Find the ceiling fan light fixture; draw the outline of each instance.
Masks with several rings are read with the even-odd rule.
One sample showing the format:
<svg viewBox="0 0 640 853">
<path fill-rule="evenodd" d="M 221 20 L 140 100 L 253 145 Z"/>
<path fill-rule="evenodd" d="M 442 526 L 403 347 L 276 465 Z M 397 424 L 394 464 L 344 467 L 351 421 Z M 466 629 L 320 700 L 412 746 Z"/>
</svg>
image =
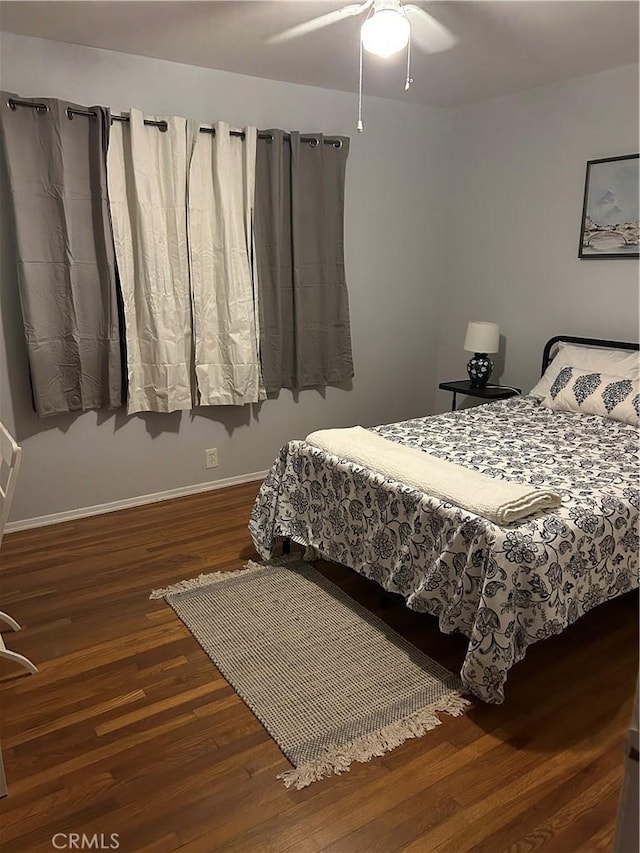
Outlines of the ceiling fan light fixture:
<svg viewBox="0 0 640 853">
<path fill-rule="evenodd" d="M 406 16 L 400 12 L 393 9 L 383 9 L 376 12 L 364 22 L 361 28 L 361 39 L 363 48 L 369 52 L 386 58 L 402 50 L 407 46 L 410 36 L 410 24 Z"/>
</svg>

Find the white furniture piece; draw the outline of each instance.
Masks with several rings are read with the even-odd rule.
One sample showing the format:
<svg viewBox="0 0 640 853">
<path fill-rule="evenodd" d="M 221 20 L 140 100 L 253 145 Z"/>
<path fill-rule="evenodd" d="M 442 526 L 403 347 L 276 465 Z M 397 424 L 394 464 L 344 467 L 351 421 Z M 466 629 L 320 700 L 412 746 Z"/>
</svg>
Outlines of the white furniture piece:
<svg viewBox="0 0 640 853">
<path fill-rule="evenodd" d="M 0 422 L 0 545 L 1 543 L 13 496 L 21 458 L 21 449 L 2 422 Z M 4 641 L 0 633 L 0 657 L 16 662 L 25 667 L 29 672 L 34 673 L 38 671 L 36 666 L 29 659 L 22 655 L 6 648 Z M 0 622 L 4 622 L 14 631 L 20 630 L 19 622 L 0 610 Z"/>
</svg>

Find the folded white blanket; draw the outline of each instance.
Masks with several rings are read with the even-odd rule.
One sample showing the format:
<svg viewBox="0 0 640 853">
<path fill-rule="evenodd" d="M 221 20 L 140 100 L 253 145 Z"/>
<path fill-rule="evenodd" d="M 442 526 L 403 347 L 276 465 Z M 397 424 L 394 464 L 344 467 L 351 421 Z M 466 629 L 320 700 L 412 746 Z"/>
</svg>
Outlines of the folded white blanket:
<svg viewBox="0 0 640 853">
<path fill-rule="evenodd" d="M 389 440 L 356 425 L 356 428 L 320 430 L 307 435 L 307 442 L 333 455 L 343 458 L 444 501 L 466 509 L 499 525 L 511 523 L 543 509 L 560 506 L 561 496 L 551 490 L 491 477 L 478 471 L 432 456 L 421 450 L 408 447 Z"/>
</svg>

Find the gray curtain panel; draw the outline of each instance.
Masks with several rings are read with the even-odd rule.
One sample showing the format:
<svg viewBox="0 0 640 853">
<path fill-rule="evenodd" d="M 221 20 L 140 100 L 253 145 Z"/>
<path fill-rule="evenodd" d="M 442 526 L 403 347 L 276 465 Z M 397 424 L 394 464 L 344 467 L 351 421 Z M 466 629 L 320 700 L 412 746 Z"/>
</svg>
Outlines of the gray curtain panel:
<svg viewBox="0 0 640 853">
<path fill-rule="evenodd" d="M 21 99 L 47 105 L 47 111 L 25 107 L 9 108 L 8 99 L 20 97 L 3 92 L 0 107 L 0 129 L 13 202 L 17 247 L 18 278 L 35 409 L 40 416 L 98 408 L 116 408 L 123 402 L 121 341 L 113 241 L 106 183 L 106 156 L 111 118 L 107 108 L 95 106 L 89 108 L 97 117 L 67 116 L 67 107 L 88 108 L 53 99 Z"/>
<path fill-rule="evenodd" d="M 318 387 L 345 381 L 353 376 L 348 296 L 344 268 L 344 189 L 349 140 L 341 137 L 341 145 L 325 144 L 322 134 L 315 135 L 316 144 L 302 140 L 300 132 L 291 132 L 289 142 L 282 130 L 270 130 L 271 138 L 259 138 L 257 146 L 255 215 L 255 247 L 259 298 L 261 358 L 265 388 L 270 395 L 282 388 Z"/>
</svg>

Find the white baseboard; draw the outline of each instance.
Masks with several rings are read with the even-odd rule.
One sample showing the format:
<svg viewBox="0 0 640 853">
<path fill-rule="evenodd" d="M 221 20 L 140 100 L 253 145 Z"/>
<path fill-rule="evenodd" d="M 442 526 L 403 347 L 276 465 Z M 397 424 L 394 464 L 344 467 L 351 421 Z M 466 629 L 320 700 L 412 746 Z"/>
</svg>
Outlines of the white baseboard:
<svg viewBox="0 0 640 853">
<path fill-rule="evenodd" d="M 5 535 L 20 531 L 92 516 L 195 494 L 264 479 L 269 471 L 261 471 L 218 480 L 210 482 L 196 484 L 147 495 L 143 495 L 117 501 L 26 519 L 8 523 L 5 528 Z"/>
</svg>

